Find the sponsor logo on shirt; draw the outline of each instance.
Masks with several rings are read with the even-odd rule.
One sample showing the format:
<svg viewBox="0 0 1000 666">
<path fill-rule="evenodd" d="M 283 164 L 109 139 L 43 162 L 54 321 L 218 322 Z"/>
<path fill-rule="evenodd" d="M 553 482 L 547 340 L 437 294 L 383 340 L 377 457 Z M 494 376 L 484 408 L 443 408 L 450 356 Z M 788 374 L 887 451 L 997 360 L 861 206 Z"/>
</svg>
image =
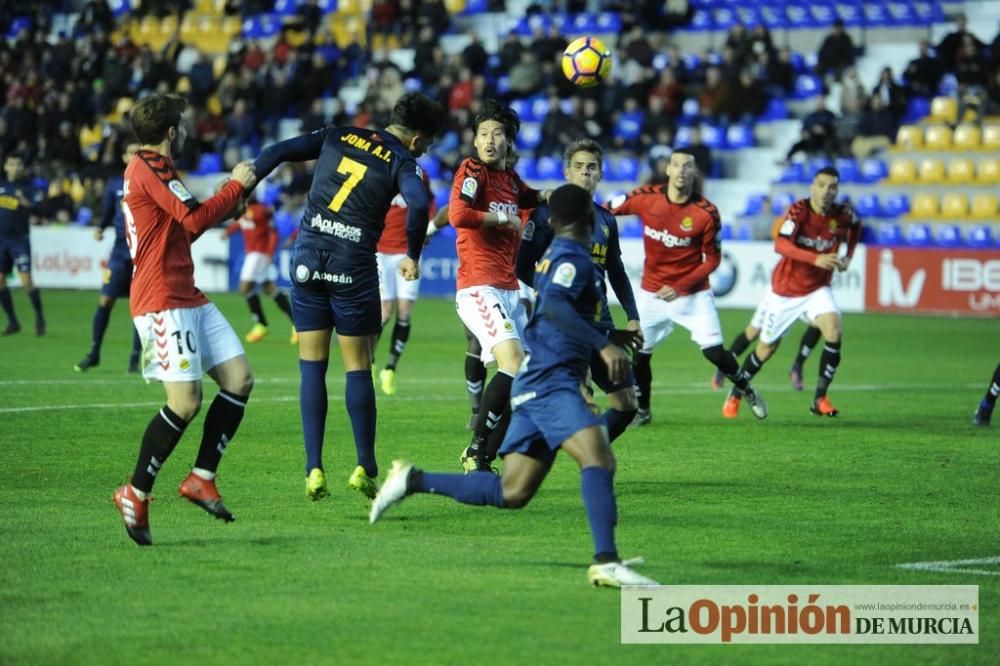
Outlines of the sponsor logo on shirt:
<svg viewBox="0 0 1000 666">
<path fill-rule="evenodd" d="M 659 230 L 644 226 L 644 233 L 647 237 L 660 242 L 666 247 L 670 248 L 675 247 L 690 247 L 692 244 L 692 238 L 688 237 L 684 238 L 678 237 L 665 230 Z"/>
<path fill-rule="evenodd" d="M 361 228 L 354 226 L 345 224 L 341 222 L 329 220 L 316 213 L 310 221 L 310 226 L 321 233 L 330 235 L 357 243 L 361 241 Z"/>
<path fill-rule="evenodd" d="M 312 278 L 313 281 L 323 281 L 336 284 L 352 284 L 354 279 L 350 276 L 345 274 L 333 274 L 320 271 L 313 271 Z"/>
<path fill-rule="evenodd" d="M 502 202 L 494 202 L 489 203 L 488 208 L 489 212 L 498 213 L 503 213 L 512 218 L 519 216 L 519 208 L 516 203 Z"/>
<path fill-rule="evenodd" d="M 823 252 L 832 248 L 836 245 L 836 239 L 811 238 L 807 237 L 800 237 L 795 240 L 797 245 L 808 248 L 813 248 L 819 252 Z"/>
</svg>

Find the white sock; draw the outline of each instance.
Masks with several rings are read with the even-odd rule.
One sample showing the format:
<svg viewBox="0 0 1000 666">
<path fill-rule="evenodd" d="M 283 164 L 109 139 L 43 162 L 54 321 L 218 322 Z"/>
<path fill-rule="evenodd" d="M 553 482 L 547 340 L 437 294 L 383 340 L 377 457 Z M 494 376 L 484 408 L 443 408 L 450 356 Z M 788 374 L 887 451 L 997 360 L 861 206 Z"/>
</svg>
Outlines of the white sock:
<svg viewBox="0 0 1000 666">
<path fill-rule="evenodd" d="M 139 490 L 133 485 L 131 487 L 132 491 L 140 500 L 145 501 L 149 495 L 146 492 Z"/>
<path fill-rule="evenodd" d="M 192 470 L 193 473 L 204 480 L 209 481 L 213 480 L 215 478 L 216 474 L 207 470 L 198 467 L 194 467 Z"/>
</svg>

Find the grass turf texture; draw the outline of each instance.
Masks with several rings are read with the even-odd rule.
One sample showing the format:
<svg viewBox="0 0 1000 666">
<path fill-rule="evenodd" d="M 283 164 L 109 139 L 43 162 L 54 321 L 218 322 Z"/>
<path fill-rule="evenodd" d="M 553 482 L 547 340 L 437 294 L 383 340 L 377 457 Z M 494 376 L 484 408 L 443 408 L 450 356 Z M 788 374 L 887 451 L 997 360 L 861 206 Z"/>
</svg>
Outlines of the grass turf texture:
<svg viewBox="0 0 1000 666">
<path fill-rule="evenodd" d="M 992 664 L 1000 650 L 1000 576 L 901 570 L 897 563 L 991 557 L 1000 554 L 997 479 L 1000 475 L 1000 424 L 975 431 L 969 421 L 997 360 L 997 321 L 848 314 L 845 321 L 844 359 L 830 394 L 843 416 L 824 420 L 807 413 L 819 352 L 806 365 L 807 391 L 792 392 L 786 374 L 800 326 L 756 380 L 772 415 L 758 423 L 745 407 L 739 420 L 727 423 L 719 415 L 725 393 L 708 389 L 712 368 L 680 329 L 654 355 L 653 424 L 625 434 L 617 444 L 618 543 L 624 557 L 643 555 L 648 563 L 639 570 L 665 584 L 975 584 L 980 586 L 980 646 L 624 646 L 619 643 L 619 593 L 585 586 L 591 543 L 580 497 L 578 470 L 562 455 L 532 505 L 519 512 L 461 506 L 445 498 L 413 497 L 375 526 L 367 525 L 367 503 L 345 486 L 355 460 L 336 349 L 328 381 L 331 397 L 325 460 L 332 497 L 313 504 L 304 497 L 296 354 L 287 342 L 288 325 L 271 303 L 272 335 L 247 349 L 258 381 L 243 424 L 221 467 L 219 490 L 239 521 L 225 526 L 175 494 L 195 457 L 205 410 L 216 389 L 207 383 L 205 406 L 158 478 L 150 511 L 155 547 L 140 550 L 127 538 L 110 496 L 134 465 L 141 433 L 163 398 L 162 389 L 125 373 L 131 333 L 124 302 L 114 311 L 99 367 L 81 376 L 71 368 L 88 349 L 95 292 L 43 291 L 50 334 L 35 339 L 24 292 L 13 292 L 26 332 L 0 340 L 0 498 L 4 508 L 0 557 L 0 663 L 172 663 L 205 660 L 217 663 L 557 663 L 854 663 L 874 659 L 890 663 Z M 427 470 L 458 471 L 458 455 L 468 440 L 463 367 L 464 341 L 452 302 L 425 299 L 416 306 L 411 340 L 398 368 L 398 396 L 379 396 L 378 454 L 383 476 L 394 457 L 409 457 Z M 242 297 L 224 294 L 213 298 L 241 334 L 251 325 Z M 746 323 L 749 312 L 722 312 L 727 339 Z M 377 360 L 385 360 L 388 340 L 382 340 Z"/>
</svg>

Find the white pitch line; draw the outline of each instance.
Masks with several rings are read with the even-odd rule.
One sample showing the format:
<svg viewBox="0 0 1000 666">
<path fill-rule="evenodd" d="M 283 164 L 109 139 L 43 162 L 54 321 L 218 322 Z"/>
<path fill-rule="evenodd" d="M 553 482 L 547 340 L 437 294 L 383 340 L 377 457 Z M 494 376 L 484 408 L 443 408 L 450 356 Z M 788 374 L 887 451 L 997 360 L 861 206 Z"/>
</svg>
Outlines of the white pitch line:
<svg viewBox="0 0 1000 666">
<path fill-rule="evenodd" d="M 1000 556 L 993 557 L 946 561 L 937 561 L 896 564 L 896 568 L 912 570 L 951 573 L 965 573 L 981 575 L 1000 576 L 1000 571 L 965 568 L 969 566 L 1000 564 Z"/>
</svg>

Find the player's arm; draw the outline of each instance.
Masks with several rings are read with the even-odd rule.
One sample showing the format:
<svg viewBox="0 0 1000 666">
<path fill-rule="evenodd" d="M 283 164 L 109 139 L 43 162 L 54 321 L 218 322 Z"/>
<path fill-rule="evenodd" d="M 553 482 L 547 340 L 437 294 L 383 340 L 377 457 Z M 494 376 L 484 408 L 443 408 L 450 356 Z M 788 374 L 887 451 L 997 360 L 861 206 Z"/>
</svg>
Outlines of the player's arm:
<svg viewBox="0 0 1000 666">
<path fill-rule="evenodd" d="M 638 322 L 639 318 L 634 293 L 622 260 L 620 242 L 617 224 L 612 222 L 609 226 L 607 255 L 605 263 L 609 284 L 625 311 L 629 323 Z"/>
<path fill-rule="evenodd" d="M 847 250 L 845 255 L 839 259 L 837 267 L 840 271 L 846 271 L 853 259 L 854 253 L 861 236 L 862 226 L 861 220 L 851 208 L 849 212 L 851 220 L 847 230 Z"/>
<path fill-rule="evenodd" d="M 117 199 L 115 188 L 111 187 L 109 183 L 104 192 L 102 198 L 101 212 L 98 225 L 94 233 L 95 240 L 101 240 L 106 229 L 113 226 L 115 217 L 120 203 Z"/>
<path fill-rule="evenodd" d="M 834 268 L 838 259 L 835 253 L 820 254 L 798 247 L 794 241 L 798 234 L 806 212 L 800 206 L 793 206 L 789 211 L 787 217 L 780 227 L 775 243 L 775 251 L 782 256 L 797 261 L 829 270 Z"/>
<path fill-rule="evenodd" d="M 159 207 L 167 212 L 185 228 L 195 238 L 206 230 L 219 222 L 229 212 L 246 189 L 245 183 L 252 185 L 254 181 L 252 169 L 248 162 L 237 165 L 233 172 L 234 178 L 228 182 L 212 197 L 200 203 L 186 188 L 174 172 L 168 181 L 162 179 L 151 172 L 145 192 Z"/>
<path fill-rule="evenodd" d="M 721 219 L 717 209 L 713 206 L 705 212 L 709 213 L 710 219 L 702 235 L 702 247 L 703 261 L 699 266 L 686 274 L 673 285 L 676 291 L 680 293 L 685 293 L 691 290 L 694 286 L 707 279 L 711 273 L 717 269 L 721 262 Z"/>
<path fill-rule="evenodd" d="M 644 203 L 644 193 L 640 187 L 626 194 L 621 194 L 608 201 L 605 207 L 613 216 L 636 215 L 640 215 L 642 211 Z"/>
<path fill-rule="evenodd" d="M 274 257 L 276 252 L 279 240 L 279 235 L 277 229 L 272 226 L 268 226 L 268 242 L 266 248 L 266 254 L 271 257 Z"/>
<path fill-rule="evenodd" d="M 522 230 L 521 240 L 515 264 L 515 273 L 518 279 L 529 286 L 534 287 L 535 266 L 547 249 L 554 235 L 548 221 L 548 206 L 542 206 L 534 210 Z"/>
<path fill-rule="evenodd" d="M 574 304 L 593 277 L 593 262 L 588 258 L 575 258 L 562 261 L 548 269 L 553 272 L 552 278 L 539 295 L 539 304 L 538 315 L 542 316 L 568 337 L 573 340 L 586 344 L 595 351 L 600 351 L 609 344 L 607 338 L 577 312 Z"/>
<path fill-rule="evenodd" d="M 486 212 L 475 209 L 474 204 L 480 196 L 485 185 L 480 182 L 479 173 L 472 171 L 467 167 L 456 172 L 448 207 L 448 219 L 450 224 L 456 228 L 466 228 L 470 229 L 489 228 L 507 225 L 520 227 L 520 219 L 502 212 Z"/>
<path fill-rule="evenodd" d="M 307 134 L 274 144 L 264 148 L 260 154 L 254 161 L 254 169 L 259 181 L 264 179 L 283 162 L 300 162 L 313 160 L 318 158 L 330 127 L 326 127 Z"/>
<path fill-rule="evenodd" d="M 427 221 L 429 213 L 430 198 L 426 185 L 418 173 L 415 162 L 409 162 L 401 167 L 398 179 L 399 190 L 407 204 L 406 232 L 408 249 L 407 256 L 415 262 L 419 261 L 427 231 Z"/>
<path fill-rule="evenodd" d="M 514 170 L 510 170 L 512 175 L 518 188 L 519 195 L 518 200 L 518 206 L 522 209 L 532 209 L 536 208 L 542 203 L 547 202 L 550 191 L 539 191 L 527 185 Z"/>
</svg>

